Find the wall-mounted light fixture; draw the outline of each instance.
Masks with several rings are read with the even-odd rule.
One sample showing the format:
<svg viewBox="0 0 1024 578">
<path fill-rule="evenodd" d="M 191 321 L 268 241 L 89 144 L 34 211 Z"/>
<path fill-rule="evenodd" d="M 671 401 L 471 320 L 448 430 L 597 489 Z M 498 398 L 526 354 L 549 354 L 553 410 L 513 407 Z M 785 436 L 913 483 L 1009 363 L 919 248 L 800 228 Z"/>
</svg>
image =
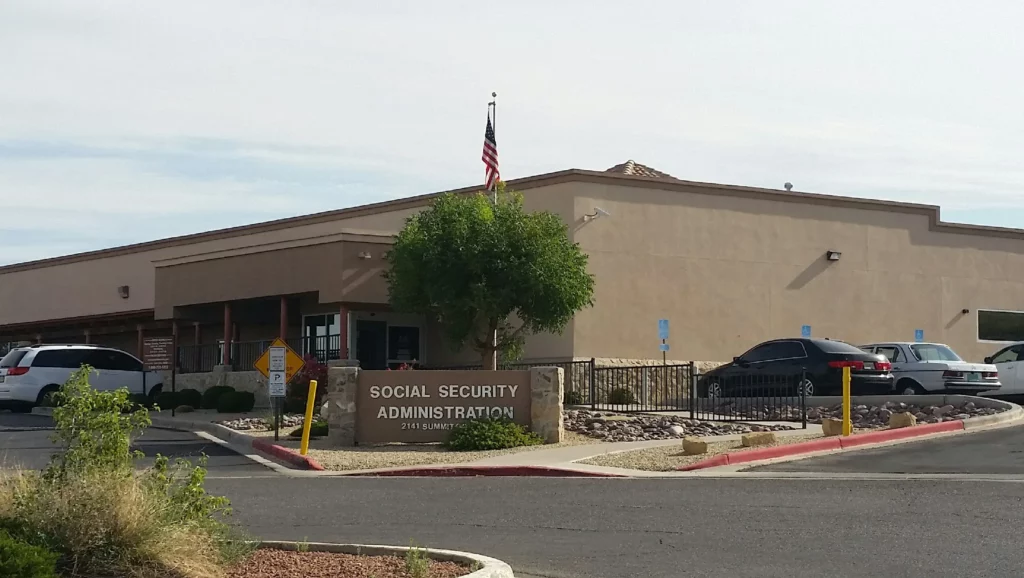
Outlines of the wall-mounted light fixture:
<svg viewBox="0 0 1024 578">
<path fill-rule="evenodd" d="M 964 315 L 965 315 L 969 314 L 970 310 L 966 308 L 965 308 L 960 312 Z"/>
<path fill-rule="evenodd" d="M 583 222 L 588 223 L 600 217 L 609 217 L 611 216 L 609 212 L 599 207 L 594 207 L 594 214 L 587 214 L 583 216 Z"/>
<path fill-rule="evenodd" d="M 130 289 L 128 285 L 118 286 L 118 292 L 119 296 L 123 299 L 128 299 L 130 294 L 129 291 Z"/>
<path fill-rule="evenodd" d="M 361 259 L 371 259 L 372 257 L 371 253 L 365 251 L 359 253 L 358 256 Z"/>
<path fill-rule="evenodd" d="M 836 261 L 840 260 L 842 252 L 831 250 L 826 251 L 826 258 L 830 261 Z"/>
</svg>

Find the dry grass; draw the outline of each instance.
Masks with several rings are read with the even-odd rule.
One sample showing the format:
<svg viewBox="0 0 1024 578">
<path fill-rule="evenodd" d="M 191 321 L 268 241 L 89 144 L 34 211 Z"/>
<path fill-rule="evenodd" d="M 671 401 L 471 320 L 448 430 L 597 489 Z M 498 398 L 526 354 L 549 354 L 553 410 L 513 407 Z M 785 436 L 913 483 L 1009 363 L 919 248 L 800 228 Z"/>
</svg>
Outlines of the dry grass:
<svg viewBox="0 0 1024 578">
<path fill-rule="evenodd" d="M 169 523 L 173 517 L 168 510 L 172 506 L 168 498 L 155 493 L 137 476 L 96 475 L 72 479 L 60 485 L 43 483 L 36 474 L 17 472 L 0 479 L 0 519 L 16 520 L 17 528 L 42 537 L 42 544 L 61 554 L 65 575 L 92 575 L 125 576 L 132 578 L 219 578 L 223 576 L 221 553 L 215 535 L 201 525 Z"/>
</svg>

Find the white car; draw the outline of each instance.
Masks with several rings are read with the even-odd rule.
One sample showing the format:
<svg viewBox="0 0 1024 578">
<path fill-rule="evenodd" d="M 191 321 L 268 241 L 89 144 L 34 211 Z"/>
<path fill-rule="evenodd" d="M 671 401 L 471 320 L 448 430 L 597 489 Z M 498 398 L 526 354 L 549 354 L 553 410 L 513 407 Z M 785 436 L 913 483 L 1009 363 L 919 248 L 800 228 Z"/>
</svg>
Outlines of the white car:
<svg viewBox="0 0 1024 578">
<path fill-rule="evenodd" d="M 998 368 L 1002 384 L 1001 389 L 986 395 L 1024 395 L 1024 342 L 1018 342 L 1004 347 L 993 355 L 985 358 L 985 362 L 993 364 Z"/>
<path fill-rule="evenodd" d="M 895 381 L 894 389 L 897 395 L 948 393 L 975 395 L 983 393 L 990 394 L 1000 390 L 999 370 L 995 365 L 970 363 L 963 360 L 950 348 L 943 344 L 929 343 L 889 342 L 859 346 L 865 351 L 883 355 L 890 360 Z"/>
<path fill-rule="evenodd" d="M 58 390 L 72 374 L 85 363 L 96 370 L 90 377 L 90 384 L 97 390 L 112 390 L 127 388 L 131 394 L 141 394 L 154 399 L 162 390 L 162 375 L 157 372 L 145 372 L 141 361 L 131 355 L 119 350 L 91 345 L 55 345 L 46 344 L 14 348 L 0 360 L 0 409 L 6 408 L 15 411 L 28 411 L 34 406 L 43 404 L 47 396 Z"/>
</svg>

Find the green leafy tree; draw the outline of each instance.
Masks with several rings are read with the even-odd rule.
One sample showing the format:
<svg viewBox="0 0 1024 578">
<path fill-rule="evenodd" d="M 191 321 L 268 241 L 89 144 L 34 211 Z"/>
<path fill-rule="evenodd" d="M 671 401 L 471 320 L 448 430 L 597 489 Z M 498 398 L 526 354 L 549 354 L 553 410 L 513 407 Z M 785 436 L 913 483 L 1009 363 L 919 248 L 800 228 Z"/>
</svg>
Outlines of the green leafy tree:
<svg viewBox="0 0 1024 578">
<path fill-rule="evenodd" d="M 541 332 L 560 333 L 576 312 L 593 304 L 594 278 L 587 271 L 587 255 L 569 239 L 568 228 L 560 217 L 550 212 L 525 212 L 521 194 L 505 191 L 501 183 L 496 205 L 484 194 L 467 195 L 444 194 L 436 199 L 430 208 L 408 219 L 387 257 L 390 268 L 386 274 L 391 305 L 398 311 L 431 315 L 440 320 L 447 341 L 456 349 L 468 346 L 480 353 L 484 368 L 496 369 L 499 352 L 506 361 L 520 357 L 525 335 Z"/>
</svg>

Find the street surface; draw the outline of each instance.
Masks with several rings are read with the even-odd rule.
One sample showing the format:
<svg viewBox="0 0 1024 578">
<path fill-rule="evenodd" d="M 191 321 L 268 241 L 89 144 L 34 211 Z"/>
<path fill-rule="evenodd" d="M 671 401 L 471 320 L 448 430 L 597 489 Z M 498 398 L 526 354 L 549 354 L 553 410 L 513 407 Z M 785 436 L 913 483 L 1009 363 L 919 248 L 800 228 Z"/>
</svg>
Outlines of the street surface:
<svg viewBox="0 0 1024 578">
<path fill-rule="evenodd" d="M 268 469 L 215 443 L 191 433 L 150 428 L 133 445 L 147 455 L 147 459 L 139 461 L 141 466 L 150 466 L 153 462 L 152 456 L 160 454 L 173 458 L 180 457 L 189 458 L 194 464 L 204 452 L 209 458 L 208 467 L 211 475 L 221 476 L 244 475 L 249 476 L 271 473 Z M 0 411 L 0 470 L 20 467 L 28 469 L 39 469 L 45 467 L 56 448 L 50 440 L 53 423 L 49 417 L 26 414 L 16 414 Z"/>
<path fill-rule="evenodd" d="M 237 519 L 259 536 L 270 539 L 405 544 L 413 540 L 422 545 L 468 550 L 494 556 L 511 564 L 517 576 L 580 577 L 678 577 L 795 578 L 900 576 L 909 578 L 1018 576 L 1024 565 L 1024 552 L 1019 545 L 1019 532 L 1024 523 L 1024 484 L 995 482 L 869 481 L 732 479 L 704 480 L 497 478 L 344 479 L 334 478 L 266 478 L 258 480 L 211 479 L 209 490 L 232 497 Z"/>
<path fill-rule="evenodd" d="M 236 520 L 255 536 L 266 539 L 404 544 L 467 550 L 496 557 L 511 564 L 520 578 L 710 577 L 767 578 L 875 577 L 879 575 L 919 578 L 1016 576 L 1024 566 L 1024 549 L 1019 548 L 1019 529 L 1024 526 L 1024 478 L 1003 482 L 962 480 L 744 479 L 361 478 L 283 476 L 189 433 L 149 430 L 137 445 L 145 452 L 194 457 L 203 451 L 211 456 L 208 490 L 231 498 Z M 933 453 L 932 464 L 941 463 L 944 454 L 976 464 L 971 471 L 1005 467 L 987 462 L 1010 454 L 1023 433 L 1013 428 L 885 449 L 928 463 L 924 456 Z M 0 468 L 16 463 L 40 468 L 54 449 L 47 439 L 49 431 L 28 429 L 50 426 L 48 418 L 0 413 Z M 874 450 L 846 456 L 869 456 L 857 463 L 869 468 Z M 907 458 L 882 457 L 883 464 Z"/>
<path fill-rule="evenodd" d="M 882 448 L 862 450 L 752 468 L 753 472 L 891 473 L 900 474 L 1011 474 L 1024 475 L 1024 426 L 1019 426 L 964 434 L 938 439 L 901 444 Z"/>
</svg>

